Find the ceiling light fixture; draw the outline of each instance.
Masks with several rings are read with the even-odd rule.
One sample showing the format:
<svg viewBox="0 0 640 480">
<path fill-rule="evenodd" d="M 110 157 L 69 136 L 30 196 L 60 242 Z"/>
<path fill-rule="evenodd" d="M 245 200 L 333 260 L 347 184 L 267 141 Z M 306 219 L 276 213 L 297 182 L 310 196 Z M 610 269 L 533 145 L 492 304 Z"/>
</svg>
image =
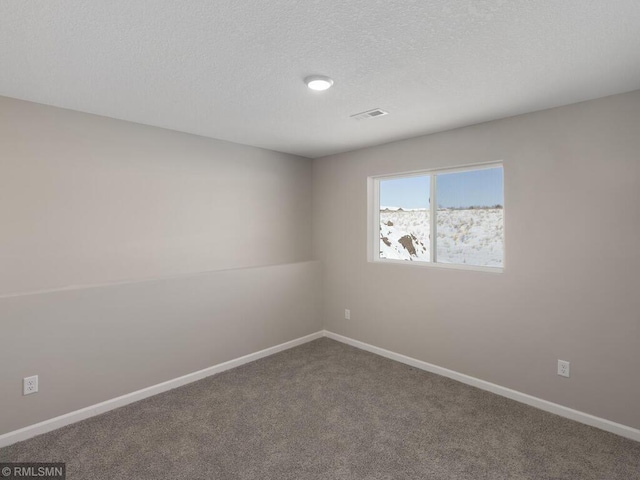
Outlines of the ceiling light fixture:
<svg viewBox="0 0 640 480">
<path fill-rule="evenodd" d="M 333 85 L 334 81 L 330 78 L 326 76 L 318 75 L 313 75 L 305 78 L 304 81 L 309 88 L 316 91 L 323 91 L 329 89 Z"/>
</svg>

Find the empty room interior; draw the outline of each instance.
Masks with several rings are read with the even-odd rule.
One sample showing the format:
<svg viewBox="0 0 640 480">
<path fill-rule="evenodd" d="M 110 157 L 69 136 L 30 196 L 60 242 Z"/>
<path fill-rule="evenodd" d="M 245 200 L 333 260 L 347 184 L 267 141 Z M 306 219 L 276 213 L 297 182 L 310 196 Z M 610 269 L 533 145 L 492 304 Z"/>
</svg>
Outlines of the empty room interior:
<svg viewBox="0 0 640 480">
<path fill-rule="evenodd" d="M 637 0 L 325 1 L 0 0 L 0 470 L 2 478 L 95 479 L 241 479 L 640 480 L 640 4 Z"/>
</svg>

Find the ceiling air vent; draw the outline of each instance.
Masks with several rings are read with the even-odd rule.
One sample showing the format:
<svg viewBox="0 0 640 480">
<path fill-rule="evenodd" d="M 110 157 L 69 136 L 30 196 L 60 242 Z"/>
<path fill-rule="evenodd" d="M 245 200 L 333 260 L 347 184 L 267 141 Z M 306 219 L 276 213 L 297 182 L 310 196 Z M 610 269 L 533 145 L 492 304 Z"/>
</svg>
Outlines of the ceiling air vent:
<svg viewBox="0 0 640 480">
<path fill-rule="evenodd" d="M 361 120 L 373 118 L 383 116 L 388 114 L 388 112 L 378 108 L 370 110 L 349 116 L 357 120 Z"/>
</svg>

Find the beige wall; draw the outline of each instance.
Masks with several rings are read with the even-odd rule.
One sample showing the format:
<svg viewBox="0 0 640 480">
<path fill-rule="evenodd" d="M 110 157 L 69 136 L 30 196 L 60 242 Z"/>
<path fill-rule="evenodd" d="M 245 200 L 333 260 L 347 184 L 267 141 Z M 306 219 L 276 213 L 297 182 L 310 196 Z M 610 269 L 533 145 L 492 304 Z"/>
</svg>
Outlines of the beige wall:
<svg viewBox="0 0 640 480">
<path fill-rule="evenodd" d="M 337 333 L 633 427 L 640 428 L 640 293 L 640 91 L 314 160 L 313 230 L 314 256 L 323 262 L 323 320 L 325 328 Z M 367 176 L 491 161 L 504 160 L 506 217 L 506 268 L 504 274 L 367 263 Z M 556 376 L 556 359 L 571 360 L 571 379 Z M 344 308 L 351 308 L 351 321 L 344 320 Z"/>
<path fill-rule="evenodd" d="M 317 261 L 274 266 L 226 270 L 154 281 L 17 296 L 0 300 L 2 343 L 0 350 L 0 435 L 41 421 L 104 401 L 319 331 L 321 327 L 319 314 L 320 266 Z M 39 393 L 22 397 L 22 377 L 39 374 Z"/>
<path fill-rule="evenodd" d="M 0 218 L 3 224 L 0 239 L 0 295 L 76 285 L 105 283 L 221 269 L 276 264 L 308 260 L 310 256 L 311 163 L 308 159 L 251 147 L 0 97 Z"/>
<path fill-rule="evenodd" d="M 321 330 L 317 306 L 320 293 L 318 262 L 309 262 L 311 249 L 311 161 L 304 158 L 0 97 L 0 434 L 1 434 Z M 22 377 L 39 374 L 40 393 L 22 397 Z"/>
</svg>

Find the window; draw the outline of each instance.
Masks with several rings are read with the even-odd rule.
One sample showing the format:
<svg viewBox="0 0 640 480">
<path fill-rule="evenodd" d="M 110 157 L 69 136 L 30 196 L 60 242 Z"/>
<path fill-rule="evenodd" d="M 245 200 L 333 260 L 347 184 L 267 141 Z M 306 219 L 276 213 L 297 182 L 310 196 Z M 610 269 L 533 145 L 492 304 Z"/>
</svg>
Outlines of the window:
<svg viewBox="0 0 640 480">
<path fill-rule="evenodd" d="M 371 244 L 374 261 L 389 262 L 411 262 L 434 265 L 497 271 L 501 271 L 504 265 L 504 214 L 503 169 L 502 164 L 493 164 L 370 178 L 373 202 Z"/>
</svg>

